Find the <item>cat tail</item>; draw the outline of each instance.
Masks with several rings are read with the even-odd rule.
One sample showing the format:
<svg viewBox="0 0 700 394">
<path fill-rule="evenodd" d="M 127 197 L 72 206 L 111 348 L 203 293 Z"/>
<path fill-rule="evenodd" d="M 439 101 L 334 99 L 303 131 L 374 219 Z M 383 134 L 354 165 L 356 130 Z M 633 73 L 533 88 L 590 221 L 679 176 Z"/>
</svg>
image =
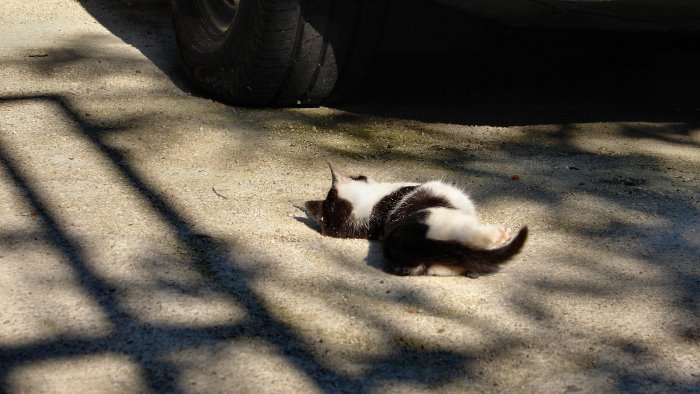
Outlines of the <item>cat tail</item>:
<svg viewBox="0 0 700 394">
<path fill-rule="evenodd" d="M 477 249 L 457 242 L 436 240 L 426 237 L 426 227 L 418 215 L 394 223 L 386 228 L 384 240 L 384 255 L 387 260 L 387 270 L 398 275 L 432 275 L 439 276 L 470 275 L 495 271 L 498 267 L 520 252 L 528 237 L 528 227 L 522 227 L 515 236 L 505 245 L 492 249 Z"/>
<path fill-rule="evenodd" d="M 453 242 L 435 241 L 433 245 L 435 253 L 443 258 L 433 261 L 427 258 L 423 264 L 421 274 L 441 276 L 458 274 L 466 275 L 493 272 L 498 269 L 500 265 L 506 262 L 519 253 L 527 240 L 528 234 L 528 229 L 526 226 L 521 228 L 515 236 L 506 245 L 491 249 L 477 249 Z"/>
<path fill-rule="evenodd" d="M 486 249 L 478 251 L 474 251 L 475 255 L 481 254 L 481 261 L 487 264 L 500 264 L 508 260 L 520 252 L 526 241 L 528 236 L 528 227 L 524 225 L 518 232 L 506 245 L 492 249 Z"/>
</svg>

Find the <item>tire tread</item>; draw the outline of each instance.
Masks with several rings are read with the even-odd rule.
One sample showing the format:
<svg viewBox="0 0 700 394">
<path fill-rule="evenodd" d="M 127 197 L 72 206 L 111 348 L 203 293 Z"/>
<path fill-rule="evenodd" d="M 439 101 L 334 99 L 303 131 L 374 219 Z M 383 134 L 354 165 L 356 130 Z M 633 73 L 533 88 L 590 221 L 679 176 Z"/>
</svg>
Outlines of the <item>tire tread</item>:
<svg viewBox="0 0 700 394">
<path fill-rule="evenodd" d="M 227 102 L 252 106 L 317 106 L 329 99 L 336 102 L 348 92 L 351 84 L 365 73 L 378 45 L 388 0 L 242 0 L 239 20 L 235 21 L 234 31 L 213 61 L 197 62 L 186 53 L 190 45 L 188 32 L 177 29 L 178 41 L 185 71 L 195 86 Z M 171 0 L 175 3 L 189 0 Z M 174 11 L 174 20 L 179 16 Z"/>
</svg>

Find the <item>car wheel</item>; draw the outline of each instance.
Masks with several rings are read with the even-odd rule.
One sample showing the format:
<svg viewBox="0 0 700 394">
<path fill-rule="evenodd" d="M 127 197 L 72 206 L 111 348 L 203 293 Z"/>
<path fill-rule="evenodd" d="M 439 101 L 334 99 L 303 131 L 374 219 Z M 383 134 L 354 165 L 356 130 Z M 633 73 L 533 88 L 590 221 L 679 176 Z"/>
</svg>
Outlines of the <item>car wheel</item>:
<svg viewBox="0 0 700 394">
<path fill-rule="evenodd" d="M 235 104 L 255 106 L 314 106 L 328 101 L 341 99 L 366 71 L 378 45 L 383 28 L 386 4 L 384 0 L 171 0 L 171 7 L 179 50 L 186 74 L 196 87 L 225 101 Z"/>
</svg>

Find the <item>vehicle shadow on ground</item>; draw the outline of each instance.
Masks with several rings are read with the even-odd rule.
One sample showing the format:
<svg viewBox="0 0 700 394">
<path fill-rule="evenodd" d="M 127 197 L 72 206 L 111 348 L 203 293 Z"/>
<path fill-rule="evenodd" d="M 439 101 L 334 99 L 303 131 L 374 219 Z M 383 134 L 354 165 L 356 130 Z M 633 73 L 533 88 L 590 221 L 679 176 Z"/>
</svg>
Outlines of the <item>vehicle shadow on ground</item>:
<svg viewBox="0 0 700 394">
<path fill-rule="evenodd" d="M 392 9 L 381 50 L 364 81 L 358 81 L 354 94 L 342 102 L 330 106 L 354 113 L 431 122 L 496 126 L 634 121 L 679 122 L 700 121 L 700 78 L 696 71 L 700 66 L 700 33 L 631 33 L 544 31 L 529 29 L 508 29 L 478 20 L 445 7 L 433 4 L 417 7 L 403 7 L 400 16 Z M 178 57 L 167 0 L 145 0 L 134 2 L 81 0 L 81 5 L 100 23 L 121 39 L 137 48 L 157 66 L 181 89 L 189 91 Z M 453 26 L 459 24 L 461 19 L 463 24 L 480 24 L 478 39 L 464 36 L 474 34 L 471 29 L 450 27 L 439 21 L 450 21 Z"/>
<path fill-rule="evenodd" d="M 700 88 L 700 78 L 696 71 L 700 66 L 699 33 L 621 33 L 553 32 L 530 30 L 514 30 L 508 35 L 489 41 L 480 50 L 455 52 L 380 53 L 365 82 L 359 85 L 355 96 L 337 107 L 353 113 L 452 124 L 505 126 L 520 125 L 639 121 L 662 122 L 697 122 L 700 118 L 700 100 L 696 93 Z"/>
</svg>

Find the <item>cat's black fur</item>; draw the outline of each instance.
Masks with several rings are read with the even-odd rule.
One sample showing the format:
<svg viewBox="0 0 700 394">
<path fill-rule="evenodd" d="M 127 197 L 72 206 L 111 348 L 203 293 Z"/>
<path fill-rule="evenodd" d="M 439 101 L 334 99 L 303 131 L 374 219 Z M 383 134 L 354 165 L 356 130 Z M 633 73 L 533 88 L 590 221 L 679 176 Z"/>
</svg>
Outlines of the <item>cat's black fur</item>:
<svg viewBox="0 0 700 394">
<path fill-rule="evenodd" d="M 365 176 L 347 177 L 331 168 L 333 183 L 324 201 L 307 201 L 305 207 L 320 227 L 321 233 L 333 237 L 379 239 L 383 241 L 383 251 L 386 258 L 388 271 L 400 275 L 471 275 L 492 271 L 520 251 L 527 238 L 528 228 L 524 227 L 509 241 L 505 231 L 479 222 L 470 199 L 460 190 L 440 182 L 421 184 L 400 184 L 378 183 Z M 458 219 L 463 217 L 469 224 L 465 224 Z"/>
</svg>

